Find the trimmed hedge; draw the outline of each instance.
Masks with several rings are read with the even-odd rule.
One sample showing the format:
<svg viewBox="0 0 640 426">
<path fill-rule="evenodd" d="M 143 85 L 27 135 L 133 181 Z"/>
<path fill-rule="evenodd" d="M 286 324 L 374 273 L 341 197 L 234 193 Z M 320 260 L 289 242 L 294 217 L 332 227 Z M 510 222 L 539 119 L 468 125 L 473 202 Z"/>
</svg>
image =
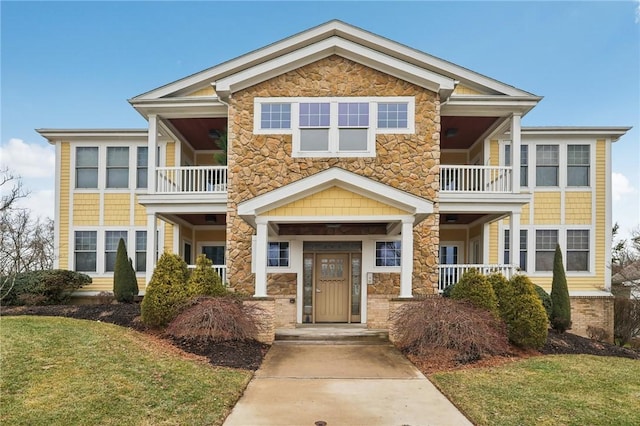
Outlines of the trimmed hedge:
<svg viewBox="0 0 640 426">
<path fill-rule="evenodd" d="M 189 298 L 187 286 L 188 272 L 187 264 L 179 255 L 168 253 L 163 253 L 157 263 L 141 304 L 141 317 L 143 322 L 147 325 L 153 327 L 164 327 L 176 317 Z"/>
<path fill-rule="evenodd" d="M 191 273 L 188 280 L 188 293 L 190 297 L 203 296 L 224 296 L 227 292 L 219 275 L 213 270 L 211 260 L 207 258 L 205 254 L 200 254 L 196 260 L 196 267 Z"/>
<path fill-rule="evenodd" d="M 26 272 L 18 274 L 14 276 L 0 277 L 1 290 L 0 291 L 0 300 L 3 305 L 42 305 L 65 304 L 70 300 L 71 293 L 91 283 L 92 279 L 87 275 L 73 271 L 56 269 L 58 270 L 46 270 Z"/>
<path fill-rule="evenodd" d="M 467 300 L 474 306 L 485 309 L 499 316 L 497 299 L 494 291 L 491 285 L 485 276 L 475 269 L 470 269 L 464 273 L 458 282 L 451 291 L 451 298 L 455 300 Z"/>
</svg>

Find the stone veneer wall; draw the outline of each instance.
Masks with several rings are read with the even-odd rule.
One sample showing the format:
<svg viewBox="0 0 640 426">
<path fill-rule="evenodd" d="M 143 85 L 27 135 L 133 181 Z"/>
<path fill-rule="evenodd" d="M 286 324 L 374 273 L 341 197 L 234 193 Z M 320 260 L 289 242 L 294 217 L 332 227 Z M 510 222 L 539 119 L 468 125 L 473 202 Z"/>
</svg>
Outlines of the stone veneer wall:
<svg viewBox="0 0 640 426">
<path fill-rule="evenodd" d="M 229 104 L 228 203 L 227 223 L 228 273 L 230 285 L 239 291 L 254 293 L 254 275 L 251 271 L 251 237 L 256 232 L 236 212 L 239 203 L 332 167 L 339 167 L 433 201 L 435 213 L 414 228 L 414 262 L 413 285 L 415 294 L 429 294 L 436 291 L 438 276 L 437 266 L 439 217 L 437 210 L 439 179 L 439 162 L 440 102 L 437 94 L 338 56 L 331 56 L 233 94 Z M 253 135 L 253 102 L 255 97 L 279 97 L 380 96 L 414 96 L 416 101 L 415 135 L 376 135 L 376 158 L 292 158 L 292 135 Z"/>
<path fill-rule="evenodd" d="M 570 332 L 581 336 L 588 337 L 587 328 L 590 326 L 604 329 L 610 337 L 610 342 L 613 342 L 614 320 L 614 296 L 601 296 L 597 297 L 591 296 L 570 296 L 572 323 L 572 327 Z"/>
</svg>

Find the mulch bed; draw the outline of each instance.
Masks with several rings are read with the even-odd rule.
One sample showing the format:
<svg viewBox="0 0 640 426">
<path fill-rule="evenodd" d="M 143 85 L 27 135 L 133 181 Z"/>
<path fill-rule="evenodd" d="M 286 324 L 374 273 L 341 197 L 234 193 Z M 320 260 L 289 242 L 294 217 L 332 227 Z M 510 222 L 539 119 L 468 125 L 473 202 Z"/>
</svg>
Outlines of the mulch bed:
<svg viewBox="0 0 640 426">
<path fill-rule="evenodd" d="M 61 316 L 79 319 L 107 322 L 130 328 L 162 338 L 186 352 L 206 357 L 211 365 L 245 369 L 255 371 L 260 366 L 269 346 L 255 341 L 237 341 L 217 342 L 170 338 L 161 334 L 156 330 L 148 329 L 140 320 L 140 304 L 103 304 L 2 307 L 0 315 L 22 315 Z M 524 351 L 514 348 L 513 353 L 507 356 L 484 359 L 472 364 L 461 364 L 455 361 L 455 354 L 444 350 L 436 351 L 428 357 L 418 357 L 407 355 L 424 373 L 473 367 L 498 365 L 515 360 L 543 354 L 586 354 L 640 359 L 640 351 L 620 347 L 606 343 L 599 342 L 569 333 L 560 334 L 550 331 L 546 344 L 540 351 Z"/>
</svg>

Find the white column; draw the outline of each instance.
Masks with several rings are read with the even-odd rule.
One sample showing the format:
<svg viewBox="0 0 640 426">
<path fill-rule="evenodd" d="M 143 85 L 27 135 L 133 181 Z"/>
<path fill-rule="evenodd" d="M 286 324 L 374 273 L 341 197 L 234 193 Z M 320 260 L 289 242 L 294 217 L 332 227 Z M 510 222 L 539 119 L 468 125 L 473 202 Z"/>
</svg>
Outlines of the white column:
<svg viewBox="0 0 640 426">
<path fill-rule="evenodd" d="M 147 213 L 147 231 L 146 254 L 146 283 L 148 284 L 151 279 L 155 265 L 156 250 L 157 240 L 157 222 L 155 213 Z"/>
<path fill-rule="evenodd" d="M 521 212 L 512 212 L 510 216 L 510 222 L 509 257 L 509 263 L 512 265 L 519 265 L 520 239 L 520 220 Z"/>
<path fill-rule="evenodd" d="M 412 298 L 412 284 L 413 262 L 413 226 L 414 218 L 409 219 L 403 219 L 401 235 L 402 235 L 401 246 L 401 264 L 400 287 L 400 298 Z"/>
<path fill-rule="evenodd" d="M 521 167 L 520 169 L 521 155 L 521 114 L 513 114 L 511 120 L 511 144 L 512 162 L 511 160 L 512 168 L 512 193 L 520 193 L 520 175 Z"/>
<path fill-rule="evenodd" d="M 268 223 L 265 219 L 257 218 L 257 224 L 256 228 L 257 232 L 256 239 L 256 247 L 255 245 L 256 254 L 255 258 L 256 262 L 255 269 L 255 288 L 254 297 L 267 297 L 267 274 L 266 270 L 267 266 L 267 254 L 268 232 Z"/>
<path fill-rule="evenodd" d="M 157 145 L 158 126 L 157 123 L 157 115 L 153 114 L 148 117 L 149 126 L 148 135 L 148 179 L 147 192 L 151 194 L 156 192 L 156 167 Z"/>
</svg>

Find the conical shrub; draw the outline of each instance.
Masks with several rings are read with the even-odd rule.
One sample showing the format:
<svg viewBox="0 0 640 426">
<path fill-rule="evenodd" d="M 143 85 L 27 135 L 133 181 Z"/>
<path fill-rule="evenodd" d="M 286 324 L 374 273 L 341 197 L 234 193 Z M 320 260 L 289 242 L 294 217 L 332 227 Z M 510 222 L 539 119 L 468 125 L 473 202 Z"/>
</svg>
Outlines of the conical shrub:
<svg viewBox="0 0 640 426">
<path fill-rule="evenodd" d="M 563 262 L 562 253 L 559 244 L 556 247 L 554 258 L 553 273 L 551 295 L 552 304 L 551 324 L 553 329 L 561 333 L 571 328 L 571 312 L 570 301 L 567 282 Z"/>
<path fill-rule="evenodd" d="M 188 272 L 187 265 L 181 257 L 175 254 L 165 253 L 159 259 L 155 268 L 151 279 L 146 289 L 145 295 L 141 304 L 141 317 L 143 322 L 147 325 L 153 327 L 162 327 L 166 325 L 175 318 L 189 297 L 187 286 Z"/>
<path fill-rule="evenodd" d="M 114 284 L 113 291 L 115 299 L 119 302 L 131 303 L 138 294 L 139 291 L 136 276 L 131 261 L 128 257 L 124 240 L 120 238 L 117 249 L 114 270 Z"/>
<path fill-rule="evenodd" d="M 212 267 L 212 262 L 203 253 L 196 258 L 196 266 L 189 277 L 188 282 L 188 293 L 190 297 L 201 296 L 221 296 L 226 294 L 226 290 L 222 283 L 220 276 L 216 273 Z"/>
</svg>

